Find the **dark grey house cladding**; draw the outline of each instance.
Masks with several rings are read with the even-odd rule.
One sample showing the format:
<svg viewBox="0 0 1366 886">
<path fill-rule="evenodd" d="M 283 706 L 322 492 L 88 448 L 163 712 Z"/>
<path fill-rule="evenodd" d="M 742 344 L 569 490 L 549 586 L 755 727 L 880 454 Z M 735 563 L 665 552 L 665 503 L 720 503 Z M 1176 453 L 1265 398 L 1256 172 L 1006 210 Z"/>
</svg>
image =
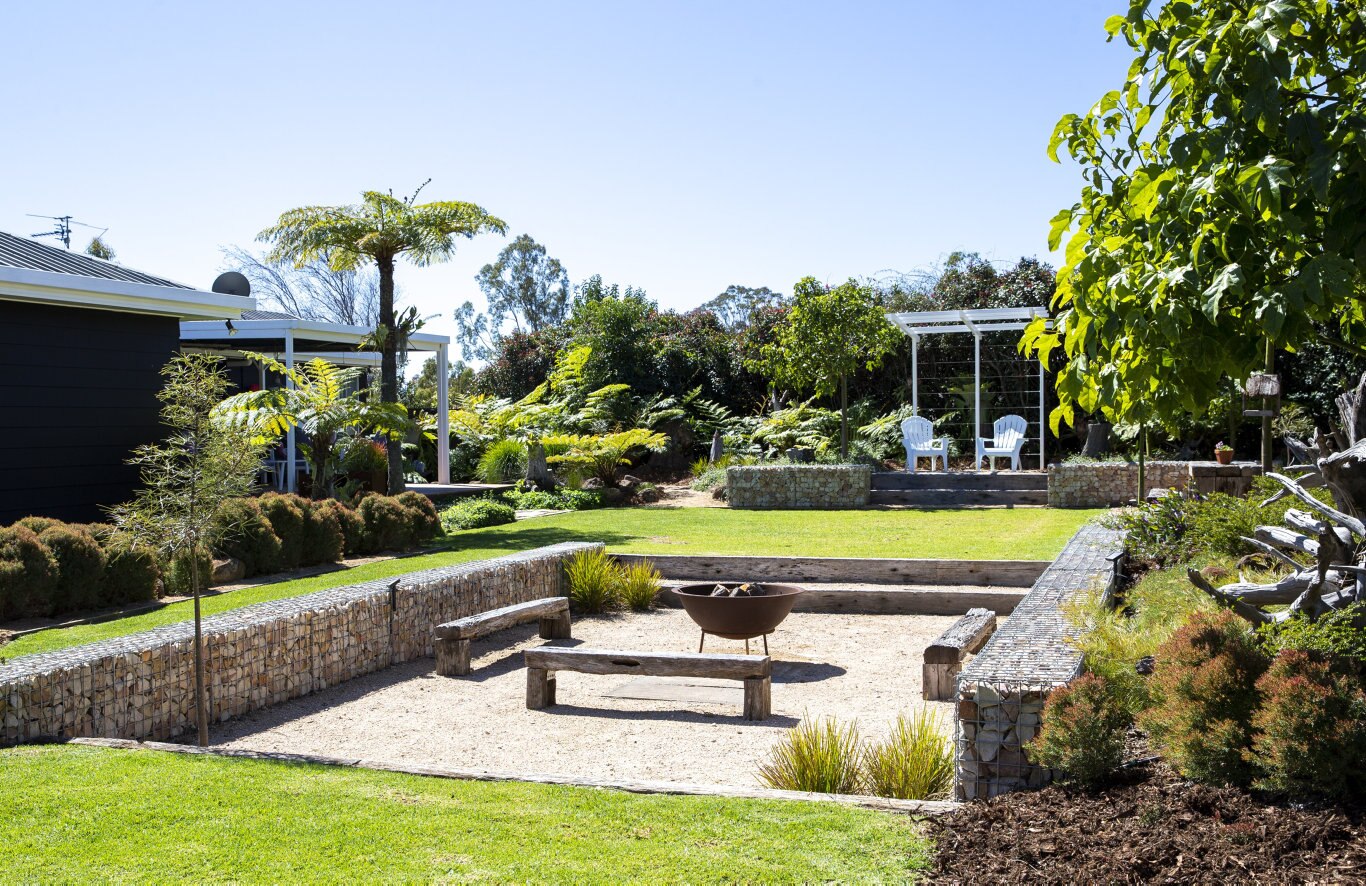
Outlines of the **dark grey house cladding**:
<svg viewBox="0 0 1366 886">
<path fill-rule="evenodd" d="M 159 369 L 178 351 L 180 319 L 230 319 L 255 306 L 251 299 L 199 290 L 107 262 L 0 232 L 0 526 L 30 514 L 75 521 L 102 520 L 102 508 L 128 499 L 137 482 L 136 473 L 124 464 L 133 448 L 161 436 L 158 415 Z"/>
</svg>

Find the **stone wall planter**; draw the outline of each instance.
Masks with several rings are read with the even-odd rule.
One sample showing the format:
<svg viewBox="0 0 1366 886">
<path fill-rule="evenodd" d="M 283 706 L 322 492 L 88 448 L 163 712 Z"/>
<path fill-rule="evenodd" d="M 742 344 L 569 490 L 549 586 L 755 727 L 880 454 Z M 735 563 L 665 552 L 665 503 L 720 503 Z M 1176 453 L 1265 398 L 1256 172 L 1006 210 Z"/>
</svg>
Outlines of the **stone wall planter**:
<svg viewBox="0 0 1366 886">
<path fill-rule="evenodd" d="M 742 509 L 844 509 L 864 507 L 869 503 L 872 479 L 872 467 L 867 465 L 814 465 L 734 466 L 726 470 L 727 503 L 730 507 Z"/>
<path fill-rule="evenodd" d="M 1138 468 L 1137 462 L 1076 462 L 1049 465 L 1048 492 L 1048 506 L 1063 508 L 1086 508 L 1122 506 L 1137 496 Z M 1251 488 L 1252 479 L 1261 473 L 1260 465 L 1249 462 L 1221 465 L 1214 461 L 1159 461 L 1148 461 L 1145 466 L 1145 484 L 1148 489 L 1195 489 L 1203 493 L 1220 492 L 1232 495 L 1245 495 Z"/>
</svg>

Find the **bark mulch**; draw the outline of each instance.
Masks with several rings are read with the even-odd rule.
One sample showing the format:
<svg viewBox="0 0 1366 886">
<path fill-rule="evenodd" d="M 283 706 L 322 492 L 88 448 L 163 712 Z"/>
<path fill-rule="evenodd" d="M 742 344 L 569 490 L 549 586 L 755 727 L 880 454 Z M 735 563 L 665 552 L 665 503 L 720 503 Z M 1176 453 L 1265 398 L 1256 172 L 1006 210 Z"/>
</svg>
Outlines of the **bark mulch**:
<svg viewBox="0 0 1366 886">
<path fill-rule="evenodd" d="M 1359 809 L 1327 804 L 1282 805 L 1239 789 L 1210 787 L 1187 782 L 1160 763 L 1129 771 L 1125 782 L 1094 793 L 1056 786 L 1009 794 L 928 820 L 928 833 L 935 839 L 938 853 L 931 882 L 946 884 L 1178 884 L 1366 884 L 1366 815 Z"/>
</svg>

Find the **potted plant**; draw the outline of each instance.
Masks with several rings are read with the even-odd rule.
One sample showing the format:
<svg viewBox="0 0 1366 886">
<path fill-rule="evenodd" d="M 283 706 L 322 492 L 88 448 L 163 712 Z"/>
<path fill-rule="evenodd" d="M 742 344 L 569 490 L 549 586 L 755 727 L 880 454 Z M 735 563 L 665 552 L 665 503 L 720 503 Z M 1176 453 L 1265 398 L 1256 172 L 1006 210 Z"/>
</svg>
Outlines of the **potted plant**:
<svg viewBox="0 0 1366 886">
<path fill-rule="evenodd" d="M 1221 440 L 1215 447 L 1215 457 L 1217 462 L 1222 465 L 1228 465 L 1232 463 L 1234 455 L 1234 449 Z"/>
</svg>

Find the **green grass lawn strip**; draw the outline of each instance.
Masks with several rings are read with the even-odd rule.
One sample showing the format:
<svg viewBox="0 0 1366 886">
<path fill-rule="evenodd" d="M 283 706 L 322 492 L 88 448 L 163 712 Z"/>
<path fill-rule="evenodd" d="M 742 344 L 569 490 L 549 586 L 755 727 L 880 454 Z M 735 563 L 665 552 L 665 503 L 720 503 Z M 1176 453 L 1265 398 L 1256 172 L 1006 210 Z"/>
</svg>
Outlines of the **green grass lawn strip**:
<svg viewBox="0 0 1366 886">
<path fill-rule="evenodd" d="M 467 782 L 345 768 L 47 745 L 0 752 L 0 869 L 22 882 L 531 882 L 564 883 L 673 882 L 906 882 L 927 865 L 928 844 L 907 817 L 828 804 L 668 796 L 643 796 L 611 791 L 520 783 Z"/>
<path fill-rule="evenodd" d="M 457 533 L 439 541 L 432 553 L 383 561 L 295 580 L 264 585 L 205 598 L 204 612 L 210 615 L 249 605 L 412 572 L 494 557 L 564 541 L 603 541 L 614 551 L 625 553 L 916 558 L 976 560 L 1040 560 L 1053 558 L 1081 525 L 1102 512 L 1093 510 L 997 509 L 846 511 L 738 511 L 704 508 L 634 508 L 582 511 Z M 183 601 L 121 619 L 35 633 L 0 648 L 0 655 L 6 658 L 57 650 L 191 619 L 192 605 Z"/>
</svg>

